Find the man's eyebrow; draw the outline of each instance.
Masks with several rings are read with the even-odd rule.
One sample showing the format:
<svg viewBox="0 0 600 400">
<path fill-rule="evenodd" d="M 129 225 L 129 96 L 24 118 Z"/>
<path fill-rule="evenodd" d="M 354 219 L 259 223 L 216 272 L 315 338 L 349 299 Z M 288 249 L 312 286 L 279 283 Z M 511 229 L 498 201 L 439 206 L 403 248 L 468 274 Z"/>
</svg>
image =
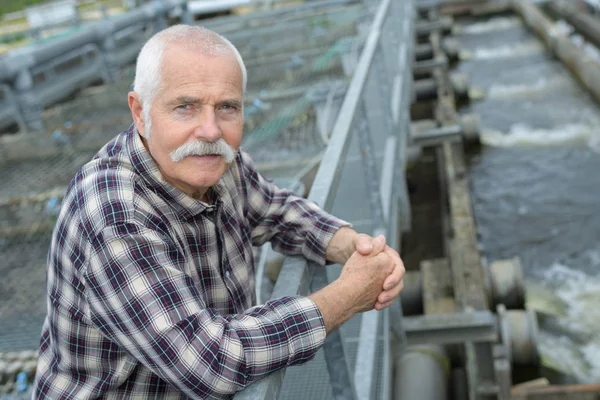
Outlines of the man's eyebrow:
<svg viewBox="0 0 600 400">
<path fill-rule="evenodd" d="M 189 104 L 198 103 L 202 100 L 200 98 L 188 96 L 180 96 L 173 100 L 172 103 L 183 104 Z"/>
<path fill-rule="evenodd" d="M 172 104 L 194 104 L 201 103 L 201 99 L 197 97 L 187 96 L 179 96 L 169 103 Z M 242 108 L 242 103 L 239 99 L 233 98 L 225 99 L 219 102 L 219 104 L 230 105 L 238 108 Z"/>
<path fill-rule="evenodd" d="M 237 108 L 241 108 L 243 103 L 238 99 L 230 98 L 232 99 L 226 99 L 220 102 L 222 104 L 232 106 Z"/>
</svg>

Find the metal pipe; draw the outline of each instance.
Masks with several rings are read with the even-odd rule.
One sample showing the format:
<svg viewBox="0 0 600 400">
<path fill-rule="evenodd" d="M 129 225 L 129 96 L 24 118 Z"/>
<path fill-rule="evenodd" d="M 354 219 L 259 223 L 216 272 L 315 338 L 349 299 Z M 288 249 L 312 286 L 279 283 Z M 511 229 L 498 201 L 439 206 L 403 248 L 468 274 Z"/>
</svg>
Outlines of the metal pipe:
<svg viewBox="0 0 600 400">
<path fill-rule="evenodd" d="M 420 44 L 416 45 L 415 50 L 415 59 L 416 61 L 420 61 L 433 58 L 434 55 L 432 46 L 428 43 L 423 43 L 425 44 Z"/>
<path fill-rule="evenodd" d="M 9 62 L 8 57 L 4 57 L 0 58 L 0 82 L 7 81 L 11 78 L 14 77 L 15 71 L 15 69 L 11 68 L 11 66 Z"/>
<path fill-rule="evenodd" d="M 189 12 L 194 15 L 212 13 L 224 11 L 239 7 L 246 6 L 250 4 L 252 0 L 225 0 L 217 2 L 213 1 L 189 1 L 188 6 Z"/>
<path fill-rule="evenodd" d="M 416 74 L 421 74 L 428 73 L 432 71 L 437 68 L 444 68 L 448 66 L 448 59 L 444 56 L 436 58 L 433 59 L 415 62 L 413 65 L 413 72 Z"/>
<path fill-rule="evenodd" d="M 600 48 L 600 21 L 596 18 L 580 11 L 573 2 L 559 1 L 553 1 L 548 4 L 549 9 L 567 21 L 576 28 L 578 32 L 582 34 L 585 38 Z"/>
<path fill-rule="evenodd" d="M 600 65 L 582 50 L 572 43 L 571 39 L 565 35 L 560 33 L 553 22 L 542 13 L 537 6 L 533 5 L 529 0 L 513 0 L 513 8 L 520 14 L 527 25 L 539 35 L 553 53 L 567 66 L 599 102 L 600 100 Z"/>
<path fill-rule="evenodd" d="M 449 31 L 453 25 L 453 18 L 448 16 L 444 16 L 436 20 L 428 21 L 420 21 L 416 23 L 415 27 L 415 31 L 417 35 L 424 35 L 428 34 L 432 31 L 437 30 L 441 30 L 445 32 Z"/>
<path fill-rule="evenodd" d="M 412 138 L 414 143 L 423 144 L 429 144 L 427 145 L 438 144 L 446 140 L 453 139 L 460 139 L 463 131 L 461 125 L 449 125 L 445 126 L 436 128 L 416 134 L 414 134 Z"/>
<path fill-rule="evenodd" d="M 124 28 L 138 23 L 145 22 L 153 20 L 156 15 L 160 13 L 161 9 L 159 9 L 159 5 L 155 3 L 151 4 L 147 4 L 141 7 L 135 9 L 131 11 L 121 14 L 111 19 L 110 22 L 112 22 L 115 31 L 120 30 Z"/>
<path fill-rule="evenodd" d="M 54 39 L 46 43 L 40 44 L 36 46 L 29 46 L 15 51 L 15 59 L 22 63 L 17 66 L 9 66 L 4 56 L 0 65 L 0 80 L 14 75 L 15 71 L 44 63 L 49 60 L 76 48 L 81 47 L 87 44 L 98 42 L 116 31 L 132 25 L 138 23 L 148 22 L 158 14 L 186 2 L 179 0 L 166 5 L 152 4 L 148 4 L 131 11 L 124 13 L 108 21 L 99 21 L 88 25 L 71 35 Z M 106 32 L 109 25 L 111 29 L 111 32 Z"/>
<path fill-rule="evenodd" d="M 479 118 L 477 114 L 466 114 L 461 116 L 459 124 L 450 125 L 425 129 L 414 129 L 411 135 L 414 144 L 417 144 L 421 146 L 428 145 L 434 145 L 442 143 L 447 140 L 456 140 L 461 138 L 467 142 L 477 142 L 479 139 L 480 128 L 479 127 Z"/>
<path fill-rule="evenodd" d="M 394 399 L 401 400 L 446 400 L 448 397 L 448 378 L 450 371 L 450 361 L 443 347 L 434 345 L 421 346 L 408 346 L 402 355 L 396 359 L 395 368 L 395 372 Z"/>
<path fill-rule="evenodd" d="M 427 78 L 423 79 L 415 80 L 413 84 L 413 88 L 415 95 L 415 100 L 418 101 L 430 100 L 437 97 L 437 84 L 433 78 Z"/>
<path fill-rule="evenodd" d="M 415 95 L 415 99 L 418 101 L 429 100 L 437 98 L 438 93 L 436 80 L 432 78 L 426 78 L 414 81 L 413 88 Z M 463 73 L 455 73 L 450 76 L 450 80 L 454 94 L 456 99 L 463 98 L 467 98 L 469 94 L 469 84 L 467 75 Z"/>
<path fill-rule="evenodd" d="M 341 6 L 358 3 L 358 0 L 327 0 L 325 1 L 319 1 L 304 3 L 289 7 L 282 7 L 267 11 L 258 11 L 246 14 L 224 16 L 205 21 L 204 26 L 212 30 L 216 30 L 223 34 L 224 31 L 237 30 L 245 28 L 251 23 L 261 23 L 266 20 L 276 20 L 280 17 L 284 17 L 289 20 L 290 16 L 285 14 L 289 14 L 293 6 L 293 18 L 303 18 L 307 16 L 306 12 L 311 14 L 314 10 L 325 9 L 330 7 Z"/>
<path fill-rule="evenodd" d="M 47 43 L 33 47 L 26 47 L 22 49 L 23 53 L 29 53 L 32 57 L 30 60 L 32 64 L 21 66 L 27 68 L 44 63 L 52 59 L 78 48 L 97 41 L 99 36 L 96 29 L 83 29 L 75 34 L 51 40 Z"/>
</svg>

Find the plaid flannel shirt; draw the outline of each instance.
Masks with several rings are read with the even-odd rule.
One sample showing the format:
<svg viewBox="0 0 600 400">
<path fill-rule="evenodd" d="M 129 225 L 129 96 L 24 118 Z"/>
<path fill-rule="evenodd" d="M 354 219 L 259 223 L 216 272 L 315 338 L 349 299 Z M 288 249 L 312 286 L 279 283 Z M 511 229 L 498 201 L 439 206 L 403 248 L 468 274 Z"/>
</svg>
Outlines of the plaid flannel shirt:
<svg viewBox="0 0 600 400">
<path fill-rule="evenodd" d="M 334 232 L 346 223 L 320 210 L 317 206 L 266 181 L 255 169 L 248 155 L 240 151 L 231 167 L 213 189 L 217 199 L 210 206 L 189 196 L 167 184 L 133 126 L 110 142 L 76 174 L 69 187 L 54 231 L 47 266 L 47 316 L 43 327 L 34 398 L 41 399 L 137 398 L 142 399 L 227 398 L 250 383 L 279 369 L 312 359 L 325 340 L 325 331 L 321 314 L 313 301 L 303 297 L 285 297 L 255 307 L 253 247 L 270 240 L 275 249 L 284 253 L 301 255 L 320 264 L 325 264 L 325 249 Z"/>
</svg>

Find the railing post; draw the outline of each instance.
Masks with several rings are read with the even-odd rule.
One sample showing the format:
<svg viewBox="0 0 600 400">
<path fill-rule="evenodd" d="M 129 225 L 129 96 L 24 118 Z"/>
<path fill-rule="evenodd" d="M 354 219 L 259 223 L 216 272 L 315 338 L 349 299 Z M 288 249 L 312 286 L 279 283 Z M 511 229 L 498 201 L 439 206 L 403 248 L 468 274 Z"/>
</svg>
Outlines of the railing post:
<svg viewBox="0 0 600 400">
<path fill-rule="evenodd" d="M 19 71 L 15 80 L 14 87 L 22 112 L 27 128 L 35 131 L 39 131 L 43 129 L 42 115 L 43 105 L 40 103 L 34 90 L 34 83 L 32 74 L 30 68 L 24 68 Z"/>
<path fill-rule="evenodd" d="M 337 400 L 355 400 L 355 391 L 353 379 L 351 377 L 341 330 L 340 328 L 328 334 L 323 347 L 326 362 L 332 388 L 333 398 Z M 313 276 L 312 287 L 313 292 L 317 291 L 324 287 L 331 281 L 333 277 L 328 277 L 331 266 L 327 270 L 324 268 L 317 268 Z"/>
<path fill-rule="evenodd" d="M 9 113 L 12 117 L 13 121 L 17 123 L 18 126 L 22 131 L 26 131 L 26 127 L 24 119 L 18 102 L 9 86 L 4 84 L 0 84 L 0 91 L 2 98 L 0 101 L 0 107 L 4 107 L 4 112 Z M 2 161 L 2 149 L 0 149 L 0 164 Z M 0 120 L 0 125 L 4 122 Z M 0 110 L 0 114 L 2 114 L 2 110 Z M 1 105 L 5 103 L 5 106 Z"/>
<path fill-rule="evenodd" d="M 370 120 L 367 113 L 368 97 L 363 97 L 356 132 L 362 158 L 367 190 L 369 194 L 369 205 L 371 209 L 373 224 L 376 228 L 374 235 L 381 233 L 385 234 L 385 221 L 379 184 L 380 180 L 373 152 L 372 139 L 372 132 L 369 126 L 372 123 L 381 121 Z M 379 328 L 379 314 L 375 309 L 361 314 L 361 326 L 359 335 L 358 352 L 354 375 L 356 386 L 357 399 L 368 400 L 372 398 L 374 381 L 375 354 Z M 375 80 L 373 68 L 371 68 L 367 89 L 369 85 L 374 85 Z"/>
<path fill-rule="evenodd" d="M 115 52 L 117 51 L 114 36 L 114 24 L 109 20 L 104 20 L 98 23 L 99 29 L 101 33 L 101 49 L 107 73 L 107 77 L 109 81 L 114 81 L 118 80 L 120 67 L 117 61 Z"/>
<path fill-rule="evenodd" d="M 193 25 L 194 23 L 194 17 L 190 11 L 187 2 L 183 2 L 181 6 L 181 22 L 184 24 L 189 25 Z"/>
<path fill-rule="evenodd" d="M 379 185 L 380 180 L 373 152 L 373 143 L 371 130 L 372 121 L 368 119 L 366 106 L 367 100 L 363 98 L 363 102 L 359 116 L 359 122 L 356 131 L 361 154 L 367 187 L 369 194 L 369 201 L 372 212 L 373 226 L 383 228 L 385 224 Z"/>
<path fill-rule="evenodd" d="M 164 3 L 160 0 L 155 0 L 153 5 L 156 12 L 154 22 L 154 32 L 158 32 L 163 30 L 168 26 L 166 18 L 167 9 Z"/>
<path fill-rule="evenodd" d="M 403 9 L 398 12 L 401 16 L 399 20 L 406 37 L 407 41 L 400 44 L 398 48 L 398 74 L 395 81 L 398 83 L 397 91 L 398 100 L 391 103 L 396 103 L 399 108 L 401 104 L 410 104 L 412 101 L 412 63 L 414 56 L 414 9 L 412 2 L 407 2 L 402 5 Z M 408 190 L 405 176 L 406 160 L 402 159 L 397 168 L 397 177 L 395 181 L 398 185 L 397 197 L 399 204 L 399 215 L 402 231 L 409 231 L 411 224 L 411 210 Z M 405 157 L 410 126 L 410 118 L 409 107 L 398 109 L 392 110 L 398 114 L 397 127 L 397 135 L 399 140 L 398 157 Z"/>
</svg>

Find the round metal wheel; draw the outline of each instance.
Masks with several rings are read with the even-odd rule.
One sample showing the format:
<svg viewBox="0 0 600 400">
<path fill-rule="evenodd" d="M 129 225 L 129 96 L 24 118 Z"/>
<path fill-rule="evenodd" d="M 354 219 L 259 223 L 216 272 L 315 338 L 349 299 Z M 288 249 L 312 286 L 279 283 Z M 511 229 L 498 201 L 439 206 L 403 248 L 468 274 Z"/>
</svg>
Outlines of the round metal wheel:
<svg viewBox="0 0 600 400">
<path fill-rule="evenodd" d="M 460 122 L 463 132 L 463 136 L 466 142 L 479 142 L 480 126 L 480 122 L 478 114 L 467 114 L 462 116 Z"/>
<path fill-rule="evenodd" d="M 509 359 L 513 365 L 538 365 L 540 360 L 537 344 L 538 340 L 538 329 L 537 320 L 534 312 L 530 310 L 506 310 L 505 306 L 501 304 L 497 307 L 501 337 L 502 342 L 505 344 Z"/>
</svg>

